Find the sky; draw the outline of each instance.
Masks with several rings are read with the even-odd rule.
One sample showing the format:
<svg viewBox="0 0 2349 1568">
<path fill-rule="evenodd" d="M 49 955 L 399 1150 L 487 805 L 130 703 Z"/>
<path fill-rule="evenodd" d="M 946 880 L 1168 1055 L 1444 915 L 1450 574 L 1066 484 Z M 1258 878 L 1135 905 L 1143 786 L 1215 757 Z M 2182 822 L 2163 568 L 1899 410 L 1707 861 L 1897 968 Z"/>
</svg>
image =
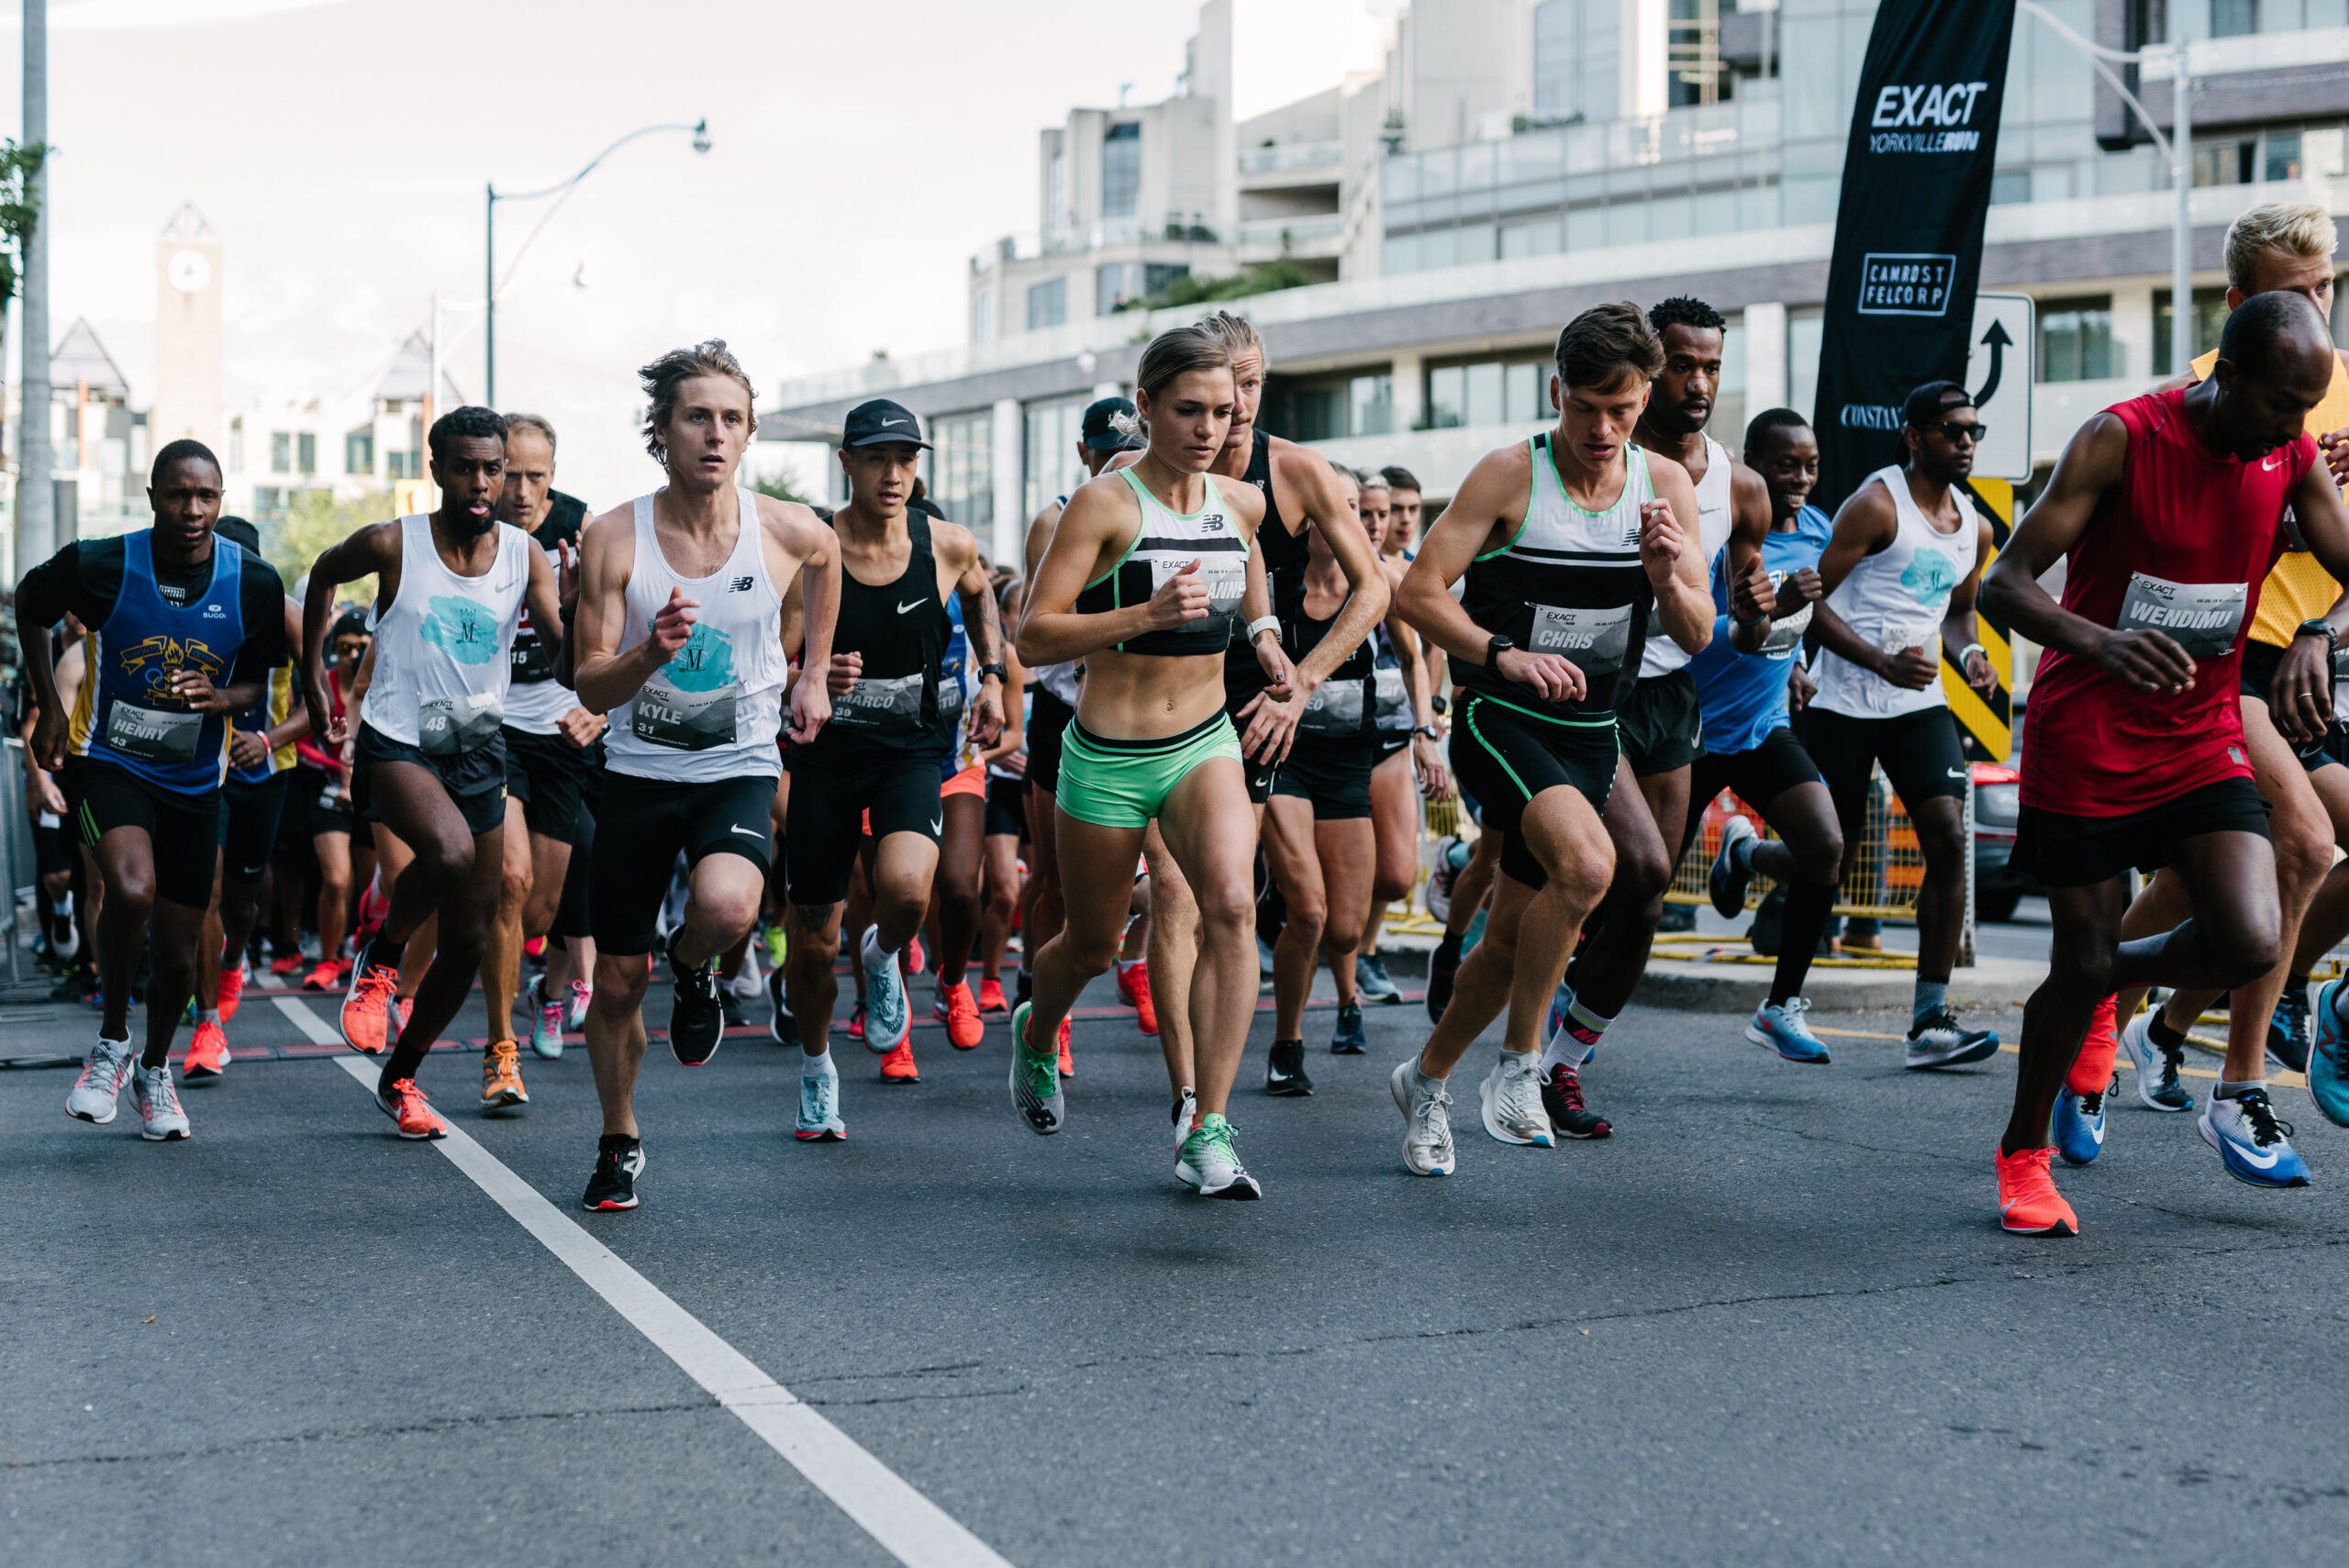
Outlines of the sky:
<svg viewBox="0 0 2349 1568">
<path fill-rule="evenodd" d="M 616 153 L 551 220 L 499 295 L 499 405 L 545 413 L 564 434 L 559 485 L 607 505 L 657 480 L 630 431 L 639 402 L 632 369 L 668 347 L 713 336 L 728 339 L 767 398 L 785 377 L 962 340 L 970 253 L 1036 222 L 1036 132 L 1077 106 L 1168 95 L 1196 26 L 1197 1 L 894 0 L 887 6 L 724 0 L 678 6 L 601 0 L 54 0 L 50 6 L 50 261 L 53 333 L 86 316 L 145 403 L 151 395 L 157 234 L 182 202 L 194 202 L 222 239 L 229 404 L 366 389 L 440 295 L 447 367 L 467 397 L 482 395 L 483 183 L 520 191 L 562 181 L 616 138 L 644 125 L 708 117 L 713 150 L 697 157 L 683 134 L 644 138 Z M 1235 107 L 1241 117 L 1318 91 L 1376 62 L 1382 16 L 1397 0 L 1238 0 Z M 540 211 L 500 205 L 501 273 Z M 21 130 L 20 74 L 0 80 L 0 128 Z M 0 60 L 21 55 L 15 15 L 0 20 Z"/>
</svg>

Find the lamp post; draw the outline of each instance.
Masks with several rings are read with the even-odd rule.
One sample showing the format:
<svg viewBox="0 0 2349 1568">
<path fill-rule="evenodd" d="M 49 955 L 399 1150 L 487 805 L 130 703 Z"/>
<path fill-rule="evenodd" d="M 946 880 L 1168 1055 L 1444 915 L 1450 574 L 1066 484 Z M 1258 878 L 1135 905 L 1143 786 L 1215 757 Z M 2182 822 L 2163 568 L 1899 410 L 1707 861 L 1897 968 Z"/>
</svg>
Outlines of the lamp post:
<svg viewBox="0 0 2349 1568">
<path fill-rule="evenodd" d="M 570 193 L 616 150 L 629 142 L 650 135 L 674 131 L 690 133 L 693 150 L 705 154 L 712 145 L 706 117 L 693 124 L 666 123 L 642 128 L 615 140 L 570 178 L 536 191 L 500 194 L 492 183 L 485 183 L 484 216 L 484 404 L 495 407 L 495 305 L 501 284 L 495 271 L 495 220 L 498 203 L 529 201 Z M 562 205 L 559 201 L 526 239 L 508 268 L 507 280 L 533 240 Z"/>
</svg>

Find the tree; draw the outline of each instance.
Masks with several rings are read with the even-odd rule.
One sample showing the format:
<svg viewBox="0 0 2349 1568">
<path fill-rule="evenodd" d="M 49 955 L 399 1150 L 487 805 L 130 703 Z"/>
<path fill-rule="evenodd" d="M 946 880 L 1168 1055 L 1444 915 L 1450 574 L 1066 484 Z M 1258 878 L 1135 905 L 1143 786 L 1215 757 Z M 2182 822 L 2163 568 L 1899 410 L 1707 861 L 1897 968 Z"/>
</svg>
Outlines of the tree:
<svg viewBox="0 0 2349 1568">
<path fill-rule="evenodd" d="M 757 493 L 784 501 L 804 505 L 812 505 L 811 498 L 797 491 L 786 474 L 771 477 L 758 477 L 751 481 L 751 487 Z"/>
<path fill-rule="evenodd" d="M 12 139 L 0 139 L 0 364 L 4 364 L 7 311 L 18 290 L 23 241 L 36 226 L 39 216 L 33 179 L 44 162 L 48 147 L 40 142 L 23 147 Z M 5 396 L 0 396 L 0 407 L 5 407 Z"/>
<path fill-rule="evenodd" d="M 1238 298 L 1313 284 L 1314 278 L 1299 264 L 1286 258 L 1252 266 L 1243 274 L 1219 278 L 1186 273 L 1174 278 L 1159 293 L 1120 307 L 1126 309 L 1152 310 L 1182 307 Z"/>
<path fill-rule="evenodd" d="M 330 489 L 320 487 L 301 491 L 291 503 L 284 517 L 262 529 L 265 552 L 289 588 L 306 573 L 319 555 L 362 526 L 387 520 L 397 515 L 395 498 L 389 491 L 372 491 L 348 501 L 337 501 Z M 363 603 L 373 602 L 376 592 L 376 579 L 372 575 L 343 586 L 340 598 Z"/>
</svg>

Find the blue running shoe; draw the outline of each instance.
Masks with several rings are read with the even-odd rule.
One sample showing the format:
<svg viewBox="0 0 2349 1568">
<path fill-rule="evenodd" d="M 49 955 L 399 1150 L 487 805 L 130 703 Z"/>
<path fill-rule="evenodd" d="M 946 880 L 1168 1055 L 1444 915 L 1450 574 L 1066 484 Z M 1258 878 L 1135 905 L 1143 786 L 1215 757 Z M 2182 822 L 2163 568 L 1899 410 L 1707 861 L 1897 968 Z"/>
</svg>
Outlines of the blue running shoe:
<svg viewBox="0 0 2349 1568">
<path fill-rule="evenodd" d="M 1356 962 L 1357 989 L 1362 997 L 1368 1001 L 1385 1004 L 1399 1004 L 1402 1000 L 1399 988 L 1387 973 L 1382 958 L 1373 955 L 1358 955 Z"/>
<path fill-rule="evenodd" d="M 2109 1095 L 2117 1091 L 2119 1085 L 2117 1073 L 2106 1090 L 2087 1095 L 2076 1095 L 2067 1086 L 2059 1092 L 2051 1119 L 2057 1151 L 2066 1163 L 2079 1167 L 2091 1163 L 2100 1152 L 2106 1134 L 2106 1104 Z"/>
<path fill-rule="evenodd" d="M 1576 1065 L 1586 1065 L 1594 1060 L 1600 1038 L 1572 1019 L 1568 1010 L 1574 1000 L 1574 993 L 1562 978 L 1558 985 L 1547 1018 L 1544 1037 L 1545 1044 L 1565 1031 L 1585 1047 Z"/>
<path fill-rule="evenodd" d="M 2307 1071 L 2308 1088 L 2320 1112 L 2337 1126 L 2349 1127 L 2349 1030 L 2344 1030 L 2339 1008 L 2343 981 L 2335 979 L 2319 989 L 2315 1008 L 2313 1046 Z"/>
<path fill-rule="evenodd" d="M 2231 1100 L 2211 1096 L 2199 1123 L 2203 1138 L 2220 1153 L 2227 1173 L 2250 1185 L 2276 1188 L 2308 1186 L 2310 1183 L 2309 1169 L 2288 1142 L 2292 1126 L 2277 1118 L 2266 1091 L 2252 1089 Z"/>
<path fill-rule="evenodd" d="M 839 1080 L 835 1073 L 815 1077 L 802 1076 L 796 1137 L 802 1141 L 841 1141 L 845 1140 L 844 1124 L 838 1113 Z"/>
<path fill-rule="evenodd" d="M 1366 1039 L 1363 1009 L 1359 1003 L 1343 1005 L 1339 1008 L 1330 1045 L 1331 1054 L 1363 1054 L 1366 1050 Z"/>
<path fill-rule="evenodd" d="M 867 996 L 864 1043 L 869 1051 L 884 1055 L 906 1040 L 910 1028 L 909 1006 L 896 957 L 881 953 L 876 945 L 877 924 L 867 928 L 860 942 L 860 958 L 865 974 Z"/>
<path fill-rule="evenodd" d="M 1784 1060 L 1807 1064 L 1828 1064 L 1831 1059 L 1829 1050 L 1812 1032 L 1804 1017 L 1810 1006 L 1807 998 L 1795 996 L 1779 1005 L 1763 1005 L 1744 1030 L 1747 1040 L 1775 1050 Z"/>
</svg>

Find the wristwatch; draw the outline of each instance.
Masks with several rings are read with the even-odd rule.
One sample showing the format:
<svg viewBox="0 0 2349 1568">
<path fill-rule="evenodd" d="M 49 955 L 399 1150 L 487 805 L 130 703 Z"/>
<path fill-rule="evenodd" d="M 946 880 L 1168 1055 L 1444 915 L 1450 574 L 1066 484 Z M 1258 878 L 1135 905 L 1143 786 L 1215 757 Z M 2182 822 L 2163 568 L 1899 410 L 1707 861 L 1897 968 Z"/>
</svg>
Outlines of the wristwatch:
<svg viewBox="0 0 2349 1568">
<path fill-rule="evenodd" d="M 2329 652 L 2336 651 L 2338 646 L 2338 637 L 2329 621 L 2320 617 L 2303 621 L 2295 629 L 2294 638 L 2321 636 L 2327 639 Z"/>
<path fill-rule="evenodd" d="M 1439 726 L 1432 724 L 1415 728 L 1412 733 L 1416 736 L 1421 736 L 1439 742 L 1442 738 L 1442 731 Z"/>
<path fill-rule="evenodd" d="M 1489 637 L 1488 647 L 1483 667 L 1487 673 L 1498 673 L 1497 660 L 1504 652 L 1516 650 L 1517 646 L 1512 639 L 1497 634 Z"/>
<path fill-rule="evenodd" d="M 1008 668 L 1001 662 L 991 662 L 978 666 L 977 674 L 983 680 L 990 676 L 994 677 L 1000 683 L 1008 683 Z"/>
</svg>

